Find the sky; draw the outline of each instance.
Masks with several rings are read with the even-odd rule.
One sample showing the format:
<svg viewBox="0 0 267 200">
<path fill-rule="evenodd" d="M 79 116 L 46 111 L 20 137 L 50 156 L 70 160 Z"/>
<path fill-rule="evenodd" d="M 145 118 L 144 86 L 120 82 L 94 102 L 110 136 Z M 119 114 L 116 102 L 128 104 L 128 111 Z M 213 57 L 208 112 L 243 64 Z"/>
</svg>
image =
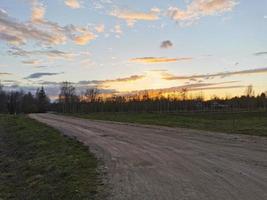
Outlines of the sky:
<svg viewBox="0 0 267 200">
<path fill-rule="evenodd" d="M 214 95 L 221 96 L 229 96 L 242 95 L 248 85 L 253 85 L 256 93 L 267 91 L 267 0 L 156 0 L 11 0 L 0 0 L 0 80 L 7 90 L 21 88 L 32 91 L 41 86 L 45 87 L 49 95 L 53 98 L 58 94 L 61 81 L 71 81 L 76 87 L 78 91 L 96 87 L 101 93 L 112 94 L 127 94 L 147 90 L 172 92 L 186 88 L 190 91 L 204 93 L 207 98 Z"/>
</svg>

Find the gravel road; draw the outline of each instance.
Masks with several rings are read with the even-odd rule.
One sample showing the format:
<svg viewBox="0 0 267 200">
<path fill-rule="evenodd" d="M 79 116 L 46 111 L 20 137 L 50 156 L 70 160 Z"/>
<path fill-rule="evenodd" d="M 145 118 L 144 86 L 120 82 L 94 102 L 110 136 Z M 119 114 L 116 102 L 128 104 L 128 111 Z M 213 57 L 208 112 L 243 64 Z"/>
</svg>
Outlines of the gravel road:
<svg viewBox="0 0 267 200">
<path fill-rule="evenodd" d="M 109 188 L 109 195 L 108 199 L 121 200 L 267 200 L 267 138 L 250 136 L 225 134 L 178 128 L 174 128 L 128 124 L 89 120 L 50 114 L 31 114 L 30 117 L 47 124 L 59 130 L 64 134 L 73 137 L 89 146 L 91 151 L 104 161 L 107 172 L 107 177 Z"/>
</svg>

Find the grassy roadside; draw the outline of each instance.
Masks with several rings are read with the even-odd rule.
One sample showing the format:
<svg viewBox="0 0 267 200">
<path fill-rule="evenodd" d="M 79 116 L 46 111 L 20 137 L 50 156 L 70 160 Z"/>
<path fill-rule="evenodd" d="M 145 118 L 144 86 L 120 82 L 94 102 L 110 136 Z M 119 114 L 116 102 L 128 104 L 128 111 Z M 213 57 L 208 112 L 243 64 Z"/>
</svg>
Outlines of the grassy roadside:
<svg viewBox="0 0 267 200">
<path fill-rule="evenodd" d="M 76 141 L 63 136 L 55 130 L 25 116 L 16 116 L 0 115 L 0 199 L 6 200 L 9 199 L 45 199 L 43 200 L 52 199 L 65 199 L 95 199 L 103 186 L 99 175 L 97 171 L 97 161 L 95 157 L 88 152 L 88 148 Z"/>
<path fill-rule="evenodd" d="M 104 120 L 122 122 L 138 123 L 143 124 L 156 125 L 160 125 L 174 127 L 179 127 L 213 131 L 219 132 L 243 134 L 263 136 L 267 136 L 267 112 L 250 112 L 246 113 L 174 113 L 120 113 L 102 113 L 80 114 L 75 114 L 75 116 L 90 119 Z"/>
</svg>

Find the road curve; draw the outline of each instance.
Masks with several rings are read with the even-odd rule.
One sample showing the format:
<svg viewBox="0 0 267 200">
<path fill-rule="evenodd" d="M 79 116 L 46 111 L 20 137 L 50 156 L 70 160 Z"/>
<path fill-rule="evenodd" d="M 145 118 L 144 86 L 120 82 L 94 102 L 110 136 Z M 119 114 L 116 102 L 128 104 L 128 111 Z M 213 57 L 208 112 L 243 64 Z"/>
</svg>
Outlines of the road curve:
<svg viewBox="0 0 267 200">
<path fill-rule="evenodd" d="M 31 114 L 30 117 L 47 124 L 59 130 L 66 135 L 73 137 L 89 146 L 91 151 L 103 159 L 106 167 L 110 189 L 109 199 L 120 200 L 263 200 L 267 199 L 267 138 L 206 132 L 186 129 L 116 123 L 96 121 L 56 115 L 50 114 Z"/>
</svg>

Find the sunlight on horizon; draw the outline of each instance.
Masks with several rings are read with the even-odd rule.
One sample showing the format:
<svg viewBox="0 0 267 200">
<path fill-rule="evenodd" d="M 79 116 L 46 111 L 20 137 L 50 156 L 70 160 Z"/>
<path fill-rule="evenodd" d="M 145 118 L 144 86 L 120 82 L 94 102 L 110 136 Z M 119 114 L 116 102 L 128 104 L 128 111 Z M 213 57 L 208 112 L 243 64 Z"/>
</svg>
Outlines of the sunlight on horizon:
<svg viewBox="0 0 267 200">
<path fill-rule="evenodd" d="M 54 1 L 28 0 L 24 1 L 17 0 L 1 1 L 0 6 L 0 60 L 0 82 L 8 90 L 15 90 L 20 88 L 26 91 L 34 91 L 37 87 L 44 86 L 51 98 L 57 97 L 61 82 L 66 81 L 72 82 L 80 93 L 87 88 L 98 88 L 103 94 L 124 94 L 158 90 L 167 93 L 185 88 L 194 95 L 202 91 L 207 99 L 215 95 L 220 97 L 242 95 L 247 85 L 253 85 L 257 94 L 267 91 L 267 42 L 266 38 L 267 28 L 267 1 L 254 2 L 250 1 L 224 0 L 200 0 L 180 1 L 162 0 L 158 1 L 104 0 L 99 1 L 93 0 L 82 1 L 78 0 L 69 1 L 65 0 Z"/>
</svg>

